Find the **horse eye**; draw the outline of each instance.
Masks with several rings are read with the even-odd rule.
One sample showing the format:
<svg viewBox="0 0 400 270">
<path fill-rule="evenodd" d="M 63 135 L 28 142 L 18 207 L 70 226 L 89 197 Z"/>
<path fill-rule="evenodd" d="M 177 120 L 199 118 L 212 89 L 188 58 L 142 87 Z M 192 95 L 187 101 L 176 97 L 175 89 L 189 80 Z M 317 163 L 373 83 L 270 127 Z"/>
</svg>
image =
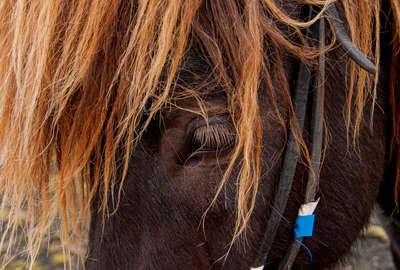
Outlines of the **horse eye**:
<svg viewBox="0 0 400 270">
<path fill-rule="evenodd" d="M 231 148 L 234 142 L 235 138 L 235 133 L 232 124 L 228 123 L 209 123 L 209 125 L 200 126 L 194 130 L 192 140 L 192 148 L 191 150 L 192 154 L 198 154 L 202 153 L 223 151 Z"/>
</svg>

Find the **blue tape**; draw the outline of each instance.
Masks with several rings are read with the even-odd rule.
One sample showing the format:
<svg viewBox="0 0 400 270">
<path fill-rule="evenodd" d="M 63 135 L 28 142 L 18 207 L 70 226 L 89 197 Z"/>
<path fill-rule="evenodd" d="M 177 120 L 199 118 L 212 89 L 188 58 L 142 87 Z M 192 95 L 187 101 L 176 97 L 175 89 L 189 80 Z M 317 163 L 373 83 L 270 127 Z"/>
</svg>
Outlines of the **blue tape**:
<svg viewBox="0 0 400 270">
<path fill-rule="evenodd" d="M 294 230 L 295 235 L 295 239 L 303 237 L 313 236 L 313 231 L 315 216 L 314 214 L 312 215 L 302 216 L 298 216 L 296 220 L 296 222 Z"/>
<path fill-rule="evenodd" d="M 294 230 L 295 236 L 295 240 L 306 249 L 310 256 L 310 260 L 312 261 L 312 254 L 308 247 L 297 239 L 303 237 L 309 237 L 313 235 L 313 230 L 315 218 L 314 214 L 310 215 L 304 216 L 299 216 L 297 217 L 295 226 Z"/>
</svg>

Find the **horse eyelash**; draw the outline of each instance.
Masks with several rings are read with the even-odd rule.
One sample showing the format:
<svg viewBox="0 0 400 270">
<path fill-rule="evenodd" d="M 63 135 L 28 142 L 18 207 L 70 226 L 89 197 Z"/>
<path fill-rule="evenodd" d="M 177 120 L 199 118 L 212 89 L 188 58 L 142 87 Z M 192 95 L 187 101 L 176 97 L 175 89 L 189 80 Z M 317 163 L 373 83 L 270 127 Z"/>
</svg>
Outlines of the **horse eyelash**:
<svg viewBox="0 0 400 270">
<path fill-rule="evenodd" d="M 224 150 L 231 147 L 235 139 L 235 134 L 232 127 L 229 125 L 218 123 L 214 124 L 202 126 L 196 129 L 193 134 L 192 140 L 192 144 L 193 152 L 199 152 L 205 151 L 210 152 L 220 150 Z"/>
</svg>

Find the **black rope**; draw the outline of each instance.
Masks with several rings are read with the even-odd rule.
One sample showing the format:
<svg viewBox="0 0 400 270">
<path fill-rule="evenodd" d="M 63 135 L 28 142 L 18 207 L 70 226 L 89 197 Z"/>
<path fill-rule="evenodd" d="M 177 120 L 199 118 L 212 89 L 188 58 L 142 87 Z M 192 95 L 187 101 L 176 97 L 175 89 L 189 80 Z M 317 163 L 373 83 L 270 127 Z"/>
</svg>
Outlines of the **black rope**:
<svg viewBox="0 0 400 270">
<path fill-rule="evenodd" d="M 312 131 L 312 139 L 311 160 L 312 170 L 309 174 L 306 190 L 305 199 L 306 203 L 314 201 L 318 188 L 321 157 L 323 141 L 323 128 L 322 105 L 324 89 L 325 71 L 325 19 L 322 17 L 319 22 L 319 32 L 315 29 L 311 30 L 307 30 L 307 35 L 319 40 L 321 52 L 319 60 L 320 76 L 316 90 L 313 96 Z M 274 200 L 273 208 L 267 226 L 263 239 L 263 244 L 261 250 L 261 254 L 255 265 L 259 267 L 267 263 L 268 256 L 277 233 L 282 217 L 284 213 L 292 186 L 299 156 L 299 150 L 291 127 L 290 129 L 289 138 L 285 154 L 277 191 Z M 360 52 L 348 36 L 344 26 L 339 17 L 335 4 L 331 4 L 325 13 L 329 19 L 338 41 L 348 52 L 350 57 L 362 68 L 372 73 L 376 73 L 376 67 L 367 57 Z M 294 95 L 294 109 L 296 118 L 299 126 L 299 130 L 302 134 L 311 79 L 311 71 L 304 63 L 300 63 L 296 87 Z M 285 256 L 280 265 L 280 269 L 290 269 L 294 262 L 299 250 L 300 244 L 296 241 L 294 241 Z M 310 6 L 308 21 L 312 19 L 312 6 Z M 316 25 L 312 25 L 311 28 L 316 28 Z"/>
<path fill-rule="evenodd" d="M 323 140 L 323 123 L 322 106 L 324 90 L 325 72 L 325 20 L 322 16 L 319 22 L 319 40 L 321 53 L 319 59 L 319 65 L 320 77 L 317 83 L 316 91 L 313 92 L 312 126 L 311 127 L 312 136 L 311 161 L 312 171 L 309 172 L 305 198 L 305 203 L 314 202 L 319 184 L 319 176 L 321 159 Z M 303 238 L 298 239 L 293 241 L 289 250 L 286 254 L 279 267 L 280 270 L 290 270 L 296 258 L 300 248 L 300 243 L 297 241 L 302 242 Z"/>
<path fill-rule="evenodd" d="M 267 229 L 264 236 L 263 246 L 261 250 L 261 256 L 257 262 L 258 266 L 265 264 L 268 255 L 275 237 L 284 211 L 286 207 L 287 201 L 290 193 L 298 159 L 299 155 L 299 150 L 293 132 L 290 131 L 288 144 L 282 167 L 278 189 L 274 199 L 274 207 L 272 210 L 271 215 L 268 221 Z M 298 121 L 299 128 L 302 133 L 303 128 L 307 102 L 311 78 L 311 70 L 303 63 L 301 63 L 299 69 L 297 85 L 295 92 L 295 115 Z"/>
<path fill-rule="evenodd" d="M 260 252 L 260 256 L 256 262 L 256 266 L 261 266 L 266 264 L 269 253 L 278 230 L 281 219 L 287 204 L 288 199 L 291 189 L 296 169 L 299 153 L 299 149 L 293 131 L 294 127 L 289 127 L 290 132 L 279 180 L 279 184 L 274 199 L 274 203 L 263 239 L 263 245 Z M 311 81 L 311 70 L 307 65 L 301 62 L 299 68 L 296 86 L 294 93 L 294 111 L 298 124 L 300 134 L 302 134 L 306 112 L 308 97 Z M 312 16 L 312 7 L 309 8 L 308 20 L 311 20 Z M 307 35 L 311 35 L 310 30 L 307 30 Z"/>
<path fill-rule="evenodd" d="M 326 11 L 326 13 L 330 20 L 330 22 L 335 33 L 338 41 L 346 50 L 351 58 L 362 68 L 371 73 L 376 73 L 376 66 L 361 52 L 359 50 L 354 44 L 351 39 L 348 35 L 342 21 L 340 19 L 336 6 L 333 2 Z"/>
</svg>

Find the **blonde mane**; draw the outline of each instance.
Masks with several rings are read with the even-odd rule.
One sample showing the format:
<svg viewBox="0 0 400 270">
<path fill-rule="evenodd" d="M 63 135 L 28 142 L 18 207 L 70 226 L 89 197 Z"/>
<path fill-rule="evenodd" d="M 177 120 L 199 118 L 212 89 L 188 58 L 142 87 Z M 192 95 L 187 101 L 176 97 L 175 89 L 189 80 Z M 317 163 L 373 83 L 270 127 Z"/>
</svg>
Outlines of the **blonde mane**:
<svg viewBox="0 0 400 270">
<path fill-rule="evenodd" d="M 320 18 L 328 4 L 335 1 L 299 0 L 296 5 L 314 4 L 323 10 L 308 23 L 290 17 L 274 0 L 212 0 L 159 0 L 137 1 L 107 0 L 77 0 L 19 1 L 3 0 L 0 4 L 0 178 L 1 210 L 9 207 L 8 234 L 12 238 L 16 230 L 18 213 L 22 208 L 28 211 L 29 252 L 33 263 L 44 237 L 58 216 L 61 220 L 62 241 L 68 255 L 71 243 L 82 243 L 87 233 L 90 214 L 90 206 L 95 194 L 101 191 L 103 222 L 113 209 L 106 208 L 110 200 L 118 204 L 119 194 L 109 195 L 114 185 L 119 182 L 121 192 L 133 149 L 153 117 L 163 108 L 175 104 L 173 95 L 177 73 L 188 49 L 195 41 L 202 44 L 215 70 L 216 81 L 224 87 L 228 100 L 228 105 L 237 133 L 235 149 L 218 191 L 229 176 L 236 161 L 240 161 L 241 167 L 238 179 L 236 225 L 233 242 L 244 232 L 253 210 L 260 176 L 261 128 L 258 95 L 261 80 L 267 85 L 264 95 L 269 95 L 282 128 L 286 129 L 286 117 L 279 112 L 277 96 L 283 97 L 289 106 L 290 127 L 296 132 L 297 123 L 293 113 L 289 85 L 282 59 L 282 55 L 289 55 L 307 63 L 317 65 L 316 58 L 320 52 L 308 45 L 301 31 Z M 379 64 L 380 0 L 341 0 L 352 40 L 365 55 Z M 366 102 L 375 96 L 377 78 L 372 77 L 353 63 L 349 63 L 349 89 L 346 107 L 346 126 L 356 139 Z M 392 0 L 394 44 L 400 43 L 400 7 L 398 1 Z M 394 117 L 394 143 L 400 143 L 399 118 Z M 391 87 L 394 115 L 398 115 L 395 90 L 398 84 Z M 300 135 L 296 135 L 304 156 L 308 160 L 308 153 Z M 123 164 L 121 179 L 116 179 L 117 164 Z M 185 95 L 201 100 L 194 91 L 187 89 Z M 284 24 L 290 35 L 281 31 Z M 2 246 L 7 234 L 2 237 Z"/>
</svg>

